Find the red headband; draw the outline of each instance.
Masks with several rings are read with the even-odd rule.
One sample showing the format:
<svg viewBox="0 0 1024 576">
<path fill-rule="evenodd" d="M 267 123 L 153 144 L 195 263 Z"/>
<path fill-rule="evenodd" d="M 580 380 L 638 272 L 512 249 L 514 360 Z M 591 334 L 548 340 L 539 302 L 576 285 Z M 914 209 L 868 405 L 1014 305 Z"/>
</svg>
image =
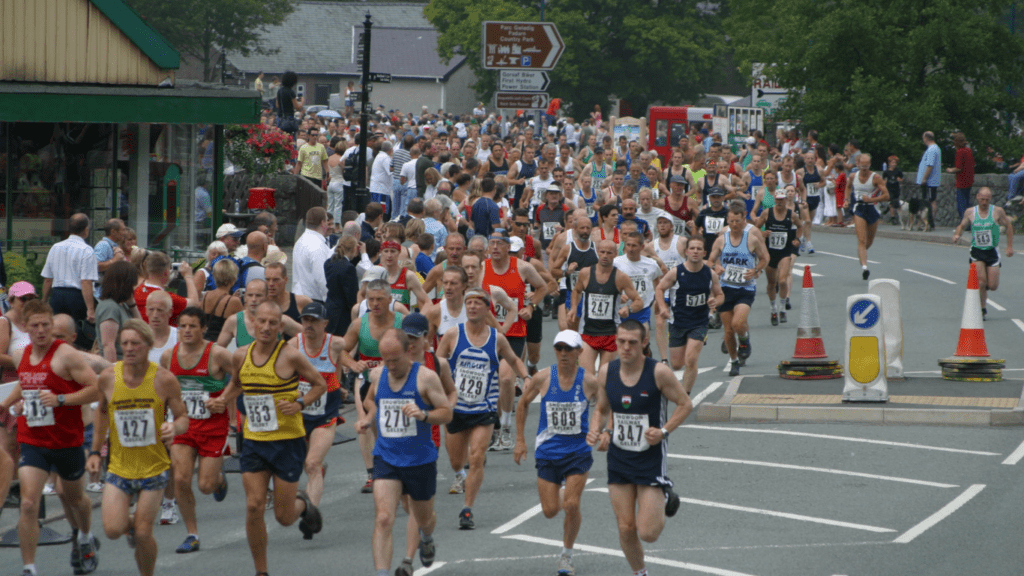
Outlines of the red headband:
<svg viewBox="0 0 1024 576">
<path fill-rule="evenodd" d="M 387 240 L 381 244 L 381 251 L 389 249 L 392 249 L 396 251 L 401 251 L 401 245 L 397 242 L 393 240 Z"/>
</svg>

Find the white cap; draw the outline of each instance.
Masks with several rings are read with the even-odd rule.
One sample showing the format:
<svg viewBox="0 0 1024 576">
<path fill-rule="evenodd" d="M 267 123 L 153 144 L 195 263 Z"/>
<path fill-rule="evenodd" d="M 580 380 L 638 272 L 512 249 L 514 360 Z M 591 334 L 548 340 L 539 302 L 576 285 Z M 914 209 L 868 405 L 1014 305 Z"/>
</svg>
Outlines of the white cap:
<svg viewBox="0 0 1024 576">
<path fill-rule="evenodd" d="M 754 144 L 756 143 L 756 139 L 752 136 L 748 136 L 745 141 L 746 144 Z"/>
<path fill-rule="evenodd" d="M 521 238 L 513 236 L 511 239 L 511 243 L 510 252 L 514 253 L 518 253 L 519 251 L 523 250 L 525 246 L 524 242 Z"/>
<path fill-rule="evenodd" d="M 561 330 L 555 337 L 554 344 L 558 344 L 560 343 L 565 344 L 573 348 L 582 348 L 583 344 L 582 338 L 580 334 L 573 330 Z"/>
<path fill-rule="evenodd" d="M 373 280 L 380 279 L 387 280 L 388 276 L 387 270 L 382 266 L 375 265 L 366 270 L 361 280 L 362 284 Z"/>
<path fill-rule="evenodd" d="M 232 235 L 236 235 L 241 231 L 234 225 L 229 223 L 225 223 L 218 228 L 216 233 L 215 238 L 221 238 L 225 236 Z"/>
<path fill-rule="evenodd" d="M 774 198 L 777 199 L 786 199 L 787 197 L 787 192 L 785 188 L 777 188 L 774 192 Z"/>
</svg>

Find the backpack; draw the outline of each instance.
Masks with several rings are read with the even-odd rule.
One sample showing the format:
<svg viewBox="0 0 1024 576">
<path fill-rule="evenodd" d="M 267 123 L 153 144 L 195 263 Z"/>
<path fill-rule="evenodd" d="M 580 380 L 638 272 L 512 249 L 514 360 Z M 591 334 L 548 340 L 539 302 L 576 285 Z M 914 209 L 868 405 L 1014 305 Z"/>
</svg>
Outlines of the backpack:
<svg viewBox="0 0 1024 576">
<path fill-rule="evenodd" d="M 348 155 L 344 162 L 342 173 L 343 179 L 348 183 L 353 183 L 357 180 L 358 160 L 358 150 Z"/>
<path fill-rule="evenodd" d="M 248 269 L 260 263 L 252 258 L 246 257 L 239 259 L 224 255 L 222 255 L 213 259 L 210 263 L 210 271 L 207 275 L 205 289 L 207 291 L 216 289 L 216 285 L 212 273 L 213 266 L 223 259 L 228 258 L 235 262 L 238 267 L 238 276 L 234 285 L 229 289 L 229 293 L 233 294 L 238 290 L 245 287 L 247 280 L 247 273 Z"/>
</svg>

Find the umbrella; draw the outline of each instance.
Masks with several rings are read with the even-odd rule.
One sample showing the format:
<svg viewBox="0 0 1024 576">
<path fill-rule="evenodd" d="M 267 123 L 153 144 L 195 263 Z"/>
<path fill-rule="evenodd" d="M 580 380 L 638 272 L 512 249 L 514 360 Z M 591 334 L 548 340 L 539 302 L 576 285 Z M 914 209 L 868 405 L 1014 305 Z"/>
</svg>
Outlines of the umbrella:
<svg viewBox="0 0 1024 576">
<path fill-rule="evenodd" d="M 321 111 L 316 114 L 318 117 L 325 118 L 342 118 L 341 114 L 333 110 L 327 109 Z"/>
</svg>

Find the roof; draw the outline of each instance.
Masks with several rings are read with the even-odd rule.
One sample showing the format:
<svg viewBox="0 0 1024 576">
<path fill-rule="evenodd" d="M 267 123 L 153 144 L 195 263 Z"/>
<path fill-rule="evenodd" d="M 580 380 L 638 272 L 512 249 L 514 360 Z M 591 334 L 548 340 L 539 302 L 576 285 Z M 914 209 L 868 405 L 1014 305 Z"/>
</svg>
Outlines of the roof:
<svg viewBox="0 0 1024 576">
<path fill-rule="evenodd" d="M 247 73 L 267 72 L 278 73 L 290 70 L 299 74 L 358 75 L 361 71 L 354 62 L 353 51 L 363 28 L 364 16 L 369 13 L 374 24 L 371 33 L 371 66 L 373 72 L 389 73 L 397 77 L 444 78 L 464 63 L 465 57 L 453 58 L 449 64 L 443 64 L 437 54 L 437 32 L 423 14 L 426 3 L 375 2 L 371 3 L 301 1 L 295 3 L 295 9 L 281 25 L 268 27 L 263 39 L 265 47 L 277 50 L 275 54 L 243 56 L 239 54 L 229 54 L 228 58 L 235 67 Z M 315 36 L 319 38 L 335 38 L 337 42 L 317 44 L 304 40 Z"/>
<path fill-rule="evenodd" d="M 140 15 L 131 8 L 122 0 L 88 0 L 95 6 L 157 66 L 162 69 L 178 69 L 180 65 L 180 53 L 170 44 L 154 29 L 142 19 Z"/>
</svg>

